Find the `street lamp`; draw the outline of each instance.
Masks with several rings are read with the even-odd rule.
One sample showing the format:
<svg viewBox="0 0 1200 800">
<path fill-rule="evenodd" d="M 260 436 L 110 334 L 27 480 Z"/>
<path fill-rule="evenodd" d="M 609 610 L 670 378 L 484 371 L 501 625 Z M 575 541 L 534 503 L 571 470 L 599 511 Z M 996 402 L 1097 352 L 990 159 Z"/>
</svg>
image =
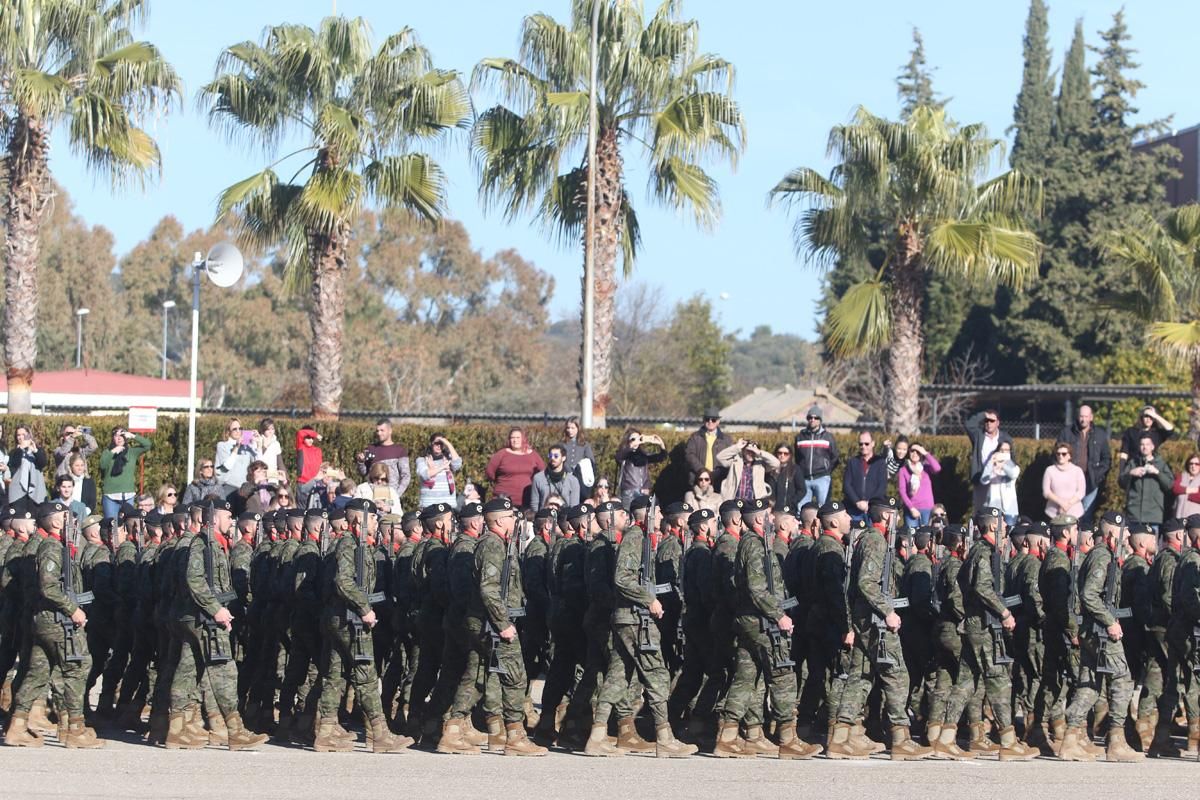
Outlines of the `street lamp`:
<svg viewBox="0 0 1200 800">
<path fill-rule="evenodd" d="M 166 380 L 167 376 L 167 350 L 168 322 L 169 310 L 174 308 L 177 304 L 172 300 L 167 300 L 162 303 L 163 315 L 162 350 L 162 380 Z"/>
<path fill-rule="evenodd" d="M 188 453 L 187 478 L 189 484 L 194 479 L 195 448 L 195 434 L 197 411 L 197 380 L 201 273 L 205 273 L 216 286 L 228 288 L 234 285 L 241 276 L 243 268 L 242 254 L 233 244 L 223 242 L 214 246 L 204 258 L 199 251 L 195 252 L 191 266 L 193 274 L 193 284 L 189 410 Z"/>
<path fill-rule="evenodd" d="M 76 310 L 75 314 L 77 318 L 77 336 L 76 359 L 76 369 L 80 368 L 82 363 L 82 353 L 83 341 L 82 336 L 83 318 L 90 313 L 90 309 L 83 307 Z"/>
</svg>

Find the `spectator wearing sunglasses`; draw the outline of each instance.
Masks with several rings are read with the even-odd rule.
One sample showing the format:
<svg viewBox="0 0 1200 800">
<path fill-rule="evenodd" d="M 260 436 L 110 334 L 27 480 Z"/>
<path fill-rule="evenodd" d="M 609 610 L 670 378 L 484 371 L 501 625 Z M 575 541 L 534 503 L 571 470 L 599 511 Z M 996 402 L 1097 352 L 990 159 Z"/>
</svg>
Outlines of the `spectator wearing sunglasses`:
<svg viewBox="0 0 1200 800">
<path fill-rule="evenodd" d="M 733 441 L 720 427 L 720 411 L 710 408 L 704 415 L 701 427 L 690 436 L 685 446 L 685 462 L 687 466 L 689 483 L 694 485 L 699 474 L 703 469 L 709 472 L 714 484 L 719 484 L 728 470 L 717 462 L 717 454 L 732 445 Z"/>
<path fill-rule="evenodd" d="M 796 435 L 793 457 L 807 488 L 800 504 L 814 501 L 818 506 L 826 504 L 830 496 L 832 474 L 840 461 L 837 445 L 831 433 L 823 427 L 823 412 L 819 405 L 813 405 L 806 414 L 806 427 Z"/>
<path fill-rule="evenodd" d="M 695 510 L 706 508 L 716 513 L 723 501 L 721 494 L 713 487 L 712 475 L 710 471 L 702 469 L 696 477 L 691 490 L 685 493 L 684 501 Z"/>
<path fill-rule="evenodd" d="M 781 442 L 774 450 L 775 457 L 780 462 L 772 482 L 772 499 L 776 508 L 786 505 L 793 509 L 798 509 L 802 506 L 806 492 L 806 484 L 802 474 L 792 457 L 792 451 L 789 445 Z"/>
<path fill-rule="evenodd" d="M 1080 467 L 1072 462 L 1071 449 L 1065 444 L 1058 444 L 1054 449 L 1054 463 L 1047 467 L 1043 475 L 1042 490 L 1046 501 L 1045 512 L 1049 520 L 1061 516 L 1070 516 L 1078 518 L 1083 515 L 1083 500 L 1087 492 L 1085 475 Z"/>
<path fill-rule="evenodd" d="M 1008 443 L 1012 456 L 1015 460 L 1015 451 L 1012 438 L 1008 433 L 1000 429 L 1000 418 L 997 410 L 989 408 L 970 417 L 964 424 L 971 446 L 970 476 L 973 489 L 973 507 L 977 512 L 988 504 L 989 487 L 983 480 L 985 466 L 989 465 L 993 454 L 999 449 L 1001 443 Z"/>
<path fill-rule="evenodd" d="M 1185 463 L 1185 467 L 1176 478 L 1172 489 L 1175 500 L 1174 509 L 1174 518 L 1184 519 L 1193 514 L 1200 514 L 1200 453 L 1195 453 L 1190 456 Z"/>
<path fill-rule="evenodd" d="M 1072 451 L 1072 462 L 1083 469 L 1087 483 L 1087 491 L 1083 500 L 1084 514 L 1078 518 L 1082 526 L 1090 526 L 1099 489 L 1104 483 L 1112 465 L 1112 457 L 1108 432 L 1095 427 L 1093 409 L 1086 404 L 1079 407 L 1076 422 L 1069 428 L 1060 433 L 1056 446 L 1065 445 Z"/>
<path fill-rule="evenodd" d="M 158 489 L 156 493 L 156 508 L 160 515 L 168 515 L 173 514 L 178 500 L 178 493 L 176 488 L 173 484 L 167 483 L 163 483 Z"/>
<path fill-rule="evenodd" d="M 872 499 L 886 497 L 888 489 L 888 478 L 886 457 L 875 454 L 875 444 L 873 436 L 869 431 L 861 431 L 857 437 L 857 454 L 848 459 L 843 476 L 844 504 L 853 521 L 857 522 L 867 518 L 869 505 Z"/>
</svg>

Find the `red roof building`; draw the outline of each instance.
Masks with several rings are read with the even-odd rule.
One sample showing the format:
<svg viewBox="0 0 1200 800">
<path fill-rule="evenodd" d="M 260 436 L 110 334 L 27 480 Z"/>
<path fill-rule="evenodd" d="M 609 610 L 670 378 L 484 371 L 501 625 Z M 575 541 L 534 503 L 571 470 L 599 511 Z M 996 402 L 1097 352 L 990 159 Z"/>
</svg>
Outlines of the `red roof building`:
<svg viewBox="0 0 1200 800">
<path fill-rule="evenodd" d="M 189 406 L 189 381 L 133 375 L 90 369 L 77 369 L 35 373 L 32 390 L 32 405 L 37 410 L 67 407 L 77 407 L 101 409 L 120 409 L 135 406 L 148 406 L 166 410 L 187 410 Z M 7 406 L 8 398 L 6 378 L 0 374 L 0 406 Z M 203 382 L 197 382 L 197 398 L 203 398 Z"/>
</svg>

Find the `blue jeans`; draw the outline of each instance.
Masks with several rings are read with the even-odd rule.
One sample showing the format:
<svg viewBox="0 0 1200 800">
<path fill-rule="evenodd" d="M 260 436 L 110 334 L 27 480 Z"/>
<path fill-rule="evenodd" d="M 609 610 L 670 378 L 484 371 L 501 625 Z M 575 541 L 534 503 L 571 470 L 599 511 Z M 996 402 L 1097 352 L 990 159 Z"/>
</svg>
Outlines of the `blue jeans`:
<svg viewBox="0 0 1200 800">
<path fill-rule="evenodd" d="M 806 479 L 806 491 L 804 496 L 801 501 L 801 505 L 810 502 L 816 502 L 819 506 L 825 504 L 828 500 L 831 484 L 832 475 L 825 475 L 827 476 Z"/>
<path fill-rule="evenodd" d="M 918 527 L 928 525 L 931 517 L 932 509 L 916 509 L 919 514 L 915 517 L 909 516 L 906 510 L 905 515 L 907 524 L 910 529 L 914 529 Z"/>
<path fill-rule="evenodd" d="M 1090 523 L 1092 519 L 1092 510 L 1098 495 L 1099 487 L 1095 487 L 1083 497 L 1082 501 L 1083 511 L 1080 521 L 1084 523 Z"/>
<path fill-rule="evenodd" d="M 106 495 L 102 499 L 103 517 L 114 519 L 118 517 L 121 508 L 125 501 L 112 498 Z M 131 501 L 135 495 L 130 495 Z"/>
</svg>

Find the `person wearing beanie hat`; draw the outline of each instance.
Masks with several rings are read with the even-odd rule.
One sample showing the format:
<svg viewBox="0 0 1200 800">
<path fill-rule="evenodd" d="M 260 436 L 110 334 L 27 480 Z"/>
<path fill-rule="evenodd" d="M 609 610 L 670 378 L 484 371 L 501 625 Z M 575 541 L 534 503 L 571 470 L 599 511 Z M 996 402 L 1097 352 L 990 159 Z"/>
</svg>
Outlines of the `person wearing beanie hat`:
<svg viewBox="0 0 1200 800">
<path fill-rule="evenodd" d="M 840 456 L 833 435 L 823 427 L 823 410 L 815 403 L 806 413 L 806 426 L 797 433 L 792 454 L 792 458 L 807 487 L 800 504 L 811 501 L 823 506 L 830 497 L 832 474 L 840 462 Z"/>
</svg>

